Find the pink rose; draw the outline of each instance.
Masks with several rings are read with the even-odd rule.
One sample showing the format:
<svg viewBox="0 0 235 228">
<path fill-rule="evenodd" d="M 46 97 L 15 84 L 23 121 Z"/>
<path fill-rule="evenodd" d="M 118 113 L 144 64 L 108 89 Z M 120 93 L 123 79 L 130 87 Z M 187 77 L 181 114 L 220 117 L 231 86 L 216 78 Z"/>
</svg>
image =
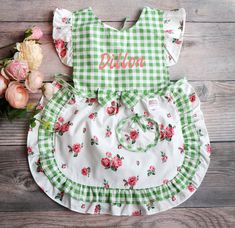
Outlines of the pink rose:
<svg viewBox="0 0 235 228">
<path fill-rule="evenodd" d="M 95 214 L 99 214 L 101 209 L 101 206 L 100 205 L 96 205 L 95 208 L 94 212 Z"/>
<path fill-rule="evenodd" d="M 137 210 L 132 212 L 132 216 L 140 216 L 141 214 L 141 210 Z"/>
<path fill-rule="evenodd" d="M 90 98 L 89 102 L 90 100 L 90 103 L 96 103 L 97 102 L 97 98 Z"/>
<path fill-rule="evenodd" d="M 55 127 L 55 131 L 59 131 L 61 127 L 60 123 L 58 122 L 56 122 Z"/>
<path fill-rule="evenodd" d="M 13 79 L 18 81 L 23 80 L 27 77 L 29 70 L 28 64 L 27 62 L 22 60 L 23 61 L 17 60 L 11 60 L 7 65 L 4 70 L 4 71 L 6 75 L 7 76 Z"/>
<path fill-rule="evenodd" d="M 101 160 L 101 164 L 106 168 L 109 168 L 110 166 L 110 162 L 111 164 L 110 159 L 106 158 L 102 158 Z"/>
<path fill-rule="evenodd" d="M 61 50 L 60 53 L 60 57 L 64 58 L 66 56 L 67 50 L 65 48 Z"/>
<path fill-rule="evenodd" d="M 85 168 L 82 168 L 81 172 L 83 176 L 87 176 L 88 174 L 88 168 L 84 167 Z"/>
<path fill-rule="evenodd" d="M 10 105 L 14 108 L 21 109 L 26 107 L 29 97 L 29 95 L 26 89 L 18 82 L 13 81 L 15 82 L 10 82 L 10 83 L 6 91 L 5 96 L 6 99 Z"/>
<path fill-rule="evenodd" d="M 27 147 L 27 152 L 28 154 L 32 154 L 32 152 L 33 152 L 31 147 Z"/>
<path fill-rule="evenodd" d="M 112 153 L 110 152 L 106 152 L 106 156 L 108 157 L 112 157 Z"/>
<path fill-rule="evenodd" d="M 39 88 L 41 88 L 43 84 L 43 80 L 44 76 L 41 72 L 34 70 L 33 71 L 32 70 L 27 78 L 26 77 L 25 84 L 26 87 L 30 92 L 35 93 L 39 91 Z"/>
<path fill-rule="evenodd" d="M 168 156 L 164 155 L 162 157 L 162 162 L 166 162 L 168 158 Z"/>
<path fill-rule="evenodd" d="M 112 134 L 112 132 L 111 131 L 107 131 L 106 133 L 106 137 L 110 137 Z"/>
<path fill-rule="evenodd" d="M 60 83 L 56 82 L 55 83 L 55 88 L 60 89 L 62 88 L 62 85 Z"/>
<path fill-rule="evenodd" d="M 2 97 L 6 90 L 9 83 L 9 82 L 6 78 L 1 75 L 0 76 L 0 99 Z"/>
<path fill-rule="evenodd" d="M 62 39 L 58 39 L 54 41 L 55 43 L 55 47 L 58 49 L 63 49 L 65 47 L 65 43 Z"/>
<path fill-rule="evenodd" d="M 121 166 L 122 166 L 122 159 L 121 159 L 117 156 L 115 156 L 112 160 L 111 166 L 115 168 L 117 168 Z"/>
<path fill-rule="evenodd" d="M 90 119 L 94 119 L 95 117 L 95 113 L 92 113 L 88 116 Z"/>
<path fill-rule="evenodd" d="M 165 133 L 162 131 L 160 131 L 160 140 L 163 140 L 165 137 Z"/>
<path fill-rule="evenodd" d="M 128 184 L 133 187 L 134 186 L 135 186 L 138 180 L 139 179 L 135 176 L 131 176 L 133 177 L 129 177 L 128 180 Z"/>
<path fill-rule="evenodd" d="M 150 166 L 149 169 L 149 170 L 154 171 L 155 171 L 155 167 L 154 166 Z"/>
<path fill-rule="evenodd" d="M 59 117 L 58 120 L 58 121 L 62 123 L 63 121 L 64 123 L 64 118 L 63 117 Z"/>
<path fill-rule="evenodd" d="M 189 185 L 188 186 L 188 190 L 191 192 L 193 192 L 195 189 L 193 185 L 191 184 Z"/>
<path fill-rule="evenodd" d="M 27 40 L 39 40 L 43 35 L 43 33 L 41 29 L 37 26 L 33 26 L 32 28 L 28 29 L 25 31 L 25 35 Z"/>
<path fill-rule="evenodd" d="M 79 153 L 81 149 L 81 145 L 79 144 L 75 144 L 72 146 L 72 150 L 77 153 Z"/>
<path fill-rule="evenodd" d="M 175 201 L 176 199 L 176 197 L 174 196 L 172 196 L 172 201 Z"/>
<path fill-rule="evenodd" d="M 149 121 L 148 122 L 148 126 L 151 127 L 154 125 L 153 122 Z"/>
<path fill-rule="evenodd" d="M 120 143 L 118 146 L 118 149 L 122 149 L 122 145 Z"/>
<path fill-rule="evenodd" d="M 69 124 L 67 123 L 65 124 L 63 124 L 61 128 L 62 133 L 63 132 L 67 132 L 69 129 Z"/>
<path fill-rule="evenodd" d="M 132 130 L 130 133 L 130 137 L 132 140 L 136 140 L 137 139 L 139 134 L 136 130 Z"/>
<path fill-rule="evenodd" d="M 111 115 L 115 114 L 116 108 L 114 107 L 107 107 L 107 109 L 106 110 L 109 115 Z"/>
<path fill-rule="evenodd" d="M 167 127 L 165 130 L 166 137 L 168 138 L 172 138 L 173 134 L 174 136 L 174 131 L 173 127 Z"/>
<path fill-rule="evenodd" d="M 196 98 L 195 94 L 191 94 L 193 95 L 190 95 L 189 99 L 192 103 L 193 102 L 197 99 Z"/>
</svg>

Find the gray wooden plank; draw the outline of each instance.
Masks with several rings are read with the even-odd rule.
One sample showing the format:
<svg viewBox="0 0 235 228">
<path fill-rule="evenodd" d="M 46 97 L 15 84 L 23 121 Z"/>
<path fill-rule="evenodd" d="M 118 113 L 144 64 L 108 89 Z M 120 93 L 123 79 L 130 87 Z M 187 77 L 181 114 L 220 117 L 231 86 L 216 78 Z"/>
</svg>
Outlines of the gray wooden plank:
<svg viewBox="0 0 235 228">
<path fill-rule="evenodd" d="M 55 203 L 41 191 L 32 178 L 28 167 L 26 150 L 25 146 L 0 146 L 0 211 L 48 211 L 66 211 L 67 209 Z M 234 180 L 235 172 L 235 142 L 231 143 L 212 143 L 213 152 L 211 158 L 211 163 L 205 178 L 197 192 L 179 207 L 235 207 L 235 178 Z"/>
<path fill-rule="evenodd" d="M 22 1 L 14 0 L 8 1 L 0 0 L 1 8 L 0 21 L 51 21 L 52 17 L 52 12 L 56 7 L 63 8 L 73 11 L 91 6 L 98 17 L 105 21 L 116 20 L 114 21 L 120 20 L 127 16 L 134 20 L 137 18 L 143 6 L 149 6 L 162 9 L 171 9 L 183 7 L 186 9 L 188 15 L 187 19 L 190 21 L 208 21 L 212 22 L 216 21 L 225 22 L 234 22 L 235 2 L 226 0 L 209 0 L 205 1 L 201 0 L 193 1 L 184 1 L 182 0 L 173 2 L 169 0 L 161 1 L 157 1 L 147 0 L 143 1 L 139 0 L 131 0 L 127 1 L 123 0 L 115 1 L 101 0 L 97 3 L 95 0 L 81 1 L 75 1 L 69 0 L 65 1 L 61 0 L 56 0 L 52 1 L 48 0 L 41 1 L 33 0 L 20 0 Z M 21 9 L 16 14 L 15 9 Z"/>
<path fill-rule="evenodd" d="M 200 227 L 207 228 L 215 227 L 218 228 L 231 228 L 235 226 L 235 208 L 191 208 L 189 209 L 173 209 L 169 211 L 154 215 L 148 216 L 136 216 L 126 217 L 122 216 L 120 217 L 116 216 L 100 215 L 95 216 L 78 214 L 74 212 L 63 211 L 39 212 L 0 212 L 0 225 L 3 227 L 73 227 L 141 227 L 149 228 L 153 227 L 158 228 L 166 228 L 170 227 L 179 228 L 187 228 L 185 227 L 196 228 Z"/>
<path fill-rule="evenodd" d="M 235 56 L 235 41 L 234 37 L 235 27 L 235 23 L 217 23 L 213 24 L 209 23 L 187 23 L 186 28 L 185 37 L 181 54 L 178 63 L 174 66 L 170 67 L 170 71 L 171 79 L 175 80 L 185 76 L 190 80 L 235 80 L 235 66 L 234 62 Z M 55 50 L 51 37 L 52 27 L 50 23 L 45 22 L 43 23 L 37 23 L 42 29 L 45 35 L 42 41 L 43 45 L 42 45 L 44 57 L 44 60 L 41 66 L 40 70 L 45 74 L 46 80 L 51 80 L 54 74 L 59 72 L 69 74 L 71 75 L 72 69 L 62 64 L 59 59 Z M 11 48 L 7 46 L 23 39 L 23 31 L 35 23 L 10 23 L 6 22 L 4 23 L 0 23 L 0 58 L 7 56 L 9 56 Z M 115 27 L 120 27 L 120 22 L 110 22 L 109 24 Z"/>
<path fill-rule="evenodd" d="M 235 137 L 235 82 L 227 82 L 205 81 L 203 82 L 199 81 L 194 82 L 190 82 L 197 92 L 200 98 L 202 111 L 204 112 L 205 121 L 208 129 L 211 141 L 234 141 Z M 0 119 L 0 127 L 1 131 L 0 138 L 0 145 L 25 145 L 26 141 L 27 131 L 28 126 L 27 122 L 27 118 L 15 120 L 12 123 L 3 118 L 4 119 Z M 35 102 L 40 98 L 36 95 L 32 96 L 32 101 Z"/>
</svg>

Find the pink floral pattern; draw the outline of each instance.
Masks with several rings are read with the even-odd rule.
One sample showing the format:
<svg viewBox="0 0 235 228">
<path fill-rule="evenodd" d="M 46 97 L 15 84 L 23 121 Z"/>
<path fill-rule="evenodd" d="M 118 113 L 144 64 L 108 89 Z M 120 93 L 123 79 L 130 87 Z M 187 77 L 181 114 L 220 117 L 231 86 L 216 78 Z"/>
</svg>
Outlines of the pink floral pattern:
<svg viewBox="0 0 235 228">
<path fill-rule="evenodd" d="M 82 148 L 83 148 L 83 143 L 79 144 L 81 143 L 76 143 L 72 145 L 73 146 L 68 145 L 69 151 L 71 154 L 73 151 L 73 156 L 76 157 L 77 157 L 79 153 L 80 153 Z"/>
<path fill-rule="evenodd" d="M 101 209 L 101 205 L 99 204 L 97 205 L 96 205 L 94 210 L 94 214 L 100 214 Z"/>
<path fill-rule="evenodd" d="M 171 141 L 174 134 L 174 127 L 170 124 L 165 128 L 163 124 L 160 124 L 160 138 L 161 142 L 163 140 Z"/>
<path fill-rule="evenodd" d="M 141 210 L 137 210 L 132 212 L 132 216 L 140 216 L 141 214 Z"/>
<path fill-rule="evenodd" d="M 118 113 L 119 112 L 119 108 L 120 106 L 116 101 L 112 101 L 111 104 L 111 106 L 108 106 L 106 109 L 107 114 L 109 115 L 113 115 Z"/>
<path fill-rule="evenodd" d="M 193 94 L 189 95 L 189 99 L 191 102 L 195 102 L 196 100 L 196 94 L 195 93 L 191 93 Z"/>
<path fill-rule="evenodd" d="M 127 141 L 132 143 L 133 144 L 137 143 L 136 142 L 136 138 L 137 139 L 139 135 L 139 131 L 135 129 L 132 130 L 128 133 L 130 134 L 125 134 L 125 137 Z"/>
<path fill-rule="evenodd" d="M 93 120 L 96 119 L 97 115 L 97 112 L 92 112 L 94 113 L 89 114 L 88 118 L 89 116 L 89 119 Z"/>
<path fill-rule="evenodd" d="M 114 171 L 117 171 L 119 167 L 123 166 L 122 165 L 122 161 L 124 158 L 125 157 L 120 157 L 120 156 L 118 153 L 116 156 L 112 157 L 112 153 L 111 152 L 107 152 L 106 155 L 106 157 L 101 159 L 101 163 L 105 168 L 106 169 L 110 169 Z"/>
<path fill-rule="evenodd" d="M 58 193 L 57 194 L 55 197 L 55 199 L 60 199 L 58 200 L 62 201 L 64 196 L 64 191 L 62 191 Z"/>
<path fill-rule="evenodd" d="M 126 181 L 126 179 L 123 179 L 124 183 L 124 186 L 128 186 L 130 188 L 128 189 L 133 189 L 135 185 L 136 185 L 138 180 L 139 180 L 139 177 L 137 176 L 133 176 L 129 177 Z"/>
<path fill-rule="evenodd" d="M 44 173 L 44 172 L 41 165 L 40 158 L 39 158 L 36 163 L 37 169 L 36 167 L 37 172 L 39 172 Z"/>
<path fill-rule="evenodd" d="M 103 184 L 104 188 L 108 189 L 110 187 L 108 181 L 105 179 L 104 178 Z"/>
<path fill-rule="evenodd" d="M 64 118 L 60 117 L 59 116 L 58 120 L 55 125 L 55 132 L 56 132 L 60 135 L 62 136 L 65 132 L 69 131 L 70 127 L 71 125 L 72 127 L 73 123 L 69 121 L 68 122 L 64 122 Z"/>
<path fill-rule="evenodd" d="M 90 106 L 96 103 L 97 103 L 97 98 L 86 98 L 86 101 L 85 102 Z"/>
<path fill-rule="evenodd" d="M 147 174 L 148 176 L 155 175 L 156 168 L 154 167 L 156 166 L 151 165 L 147 171 Z"/>
<path fill-rule="evenodd" d="M 195 189 L 193 185 L 191 184 L 189 184 L 188 187 L 187 187 L 190 192 L 194 192 Z"/>
<path fill-rule="evenodd" d="M 32 148 L 33 147 L 27 147 L 27 154 L 29 155 L 33 155 L 34 154 Z"/>
<path fill-rule="evenodd" d="M 99 141 L 97 136 L 93 136 L 93 138 L 91 138 L 91 145 L 99 145 Z"/>
<path fill-rule="evenodd" d="M 112 132 L 109 126 L 107 126 L 106 131 L 105 137 L 106 135 L 106 137 L 110 137 L 112 134 Z"/>
<path fill-rule="evenodd" d="M 165 152 L 162 152 L 161 150 L 161 157 L 162 163 L 163 163 L 167 162 L 168 158 L 168 157 Z"/>
<path fill-rule="evenodd" d="M 89 177 L 91 170 L 91 168 L 89 167 L 84 167 L 81 169 L 81 173 L 84 177 L 85 176 Z"/>
</svg>

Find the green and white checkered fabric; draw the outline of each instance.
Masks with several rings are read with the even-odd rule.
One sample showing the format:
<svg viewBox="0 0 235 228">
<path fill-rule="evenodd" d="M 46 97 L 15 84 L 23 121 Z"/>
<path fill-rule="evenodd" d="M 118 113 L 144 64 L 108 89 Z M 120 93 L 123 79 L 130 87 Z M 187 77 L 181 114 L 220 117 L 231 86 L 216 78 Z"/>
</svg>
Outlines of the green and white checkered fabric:
<svg viewBox="0 0 235 228">
<path fill-rule="evenodd" d="M 146 93 L 151 90 L 160 90 L 169 84 L 169 78 L 168 69 L 165 63 L 164 35 L 163 26 L 163 11 L 156 9 L 145 7 L 142 12 L 136 24 L 129 28 L 120 30 L 108 27 L 98 18 L 94 14 L 91 8 L 73 13 L 72 39 L 73 53 L 73 79 L 75 88 L 79 90 L 88 91 L 95 91 L 99 90 L 101 99 L 98 99 L 102 105 L 111 99 L 110 95 L 116 91 L 122 91 L 123 102 L 132 107 L 138 100 L 139 98 L 128 92 L 135 90 L 140 94 Z M 101 61 L 101 54 L 107 53 L 114 58 L 113 63 L 118 59 L 118 55 L 122 53 L 119 62 L 124 60 L 125 53 L 128 53 L 127 59 L 132 58 L 137 59 L 143 56 L 144 60 L 144 67 L 135 67 L 122 69 L 122 67 L 110 69 L 108 65 L 103 69 L 99 69 L 99 65 Z"/>
<path fill-rule="evenodd" d="M 172 95 L 179 112 L 185 149 L 185 158 L 180 170 L 175 177 L 165 184 L 158 186 L 149 188 L 137 189 L 124 189 L 97 187 L 99 186 L 86 186 L 75 182 L 66 177 L 60 170 L 54 156 L 54 138 L 55 132 L 53 129 L 61 111 L 73 95 L 69 87 L 65 86 L 56 93 L 46 106 L 42 114 L 41 122 L 50 122 L 51 124 L 50 128 L 45 128 L 43 124 L 40 125 L 38 138 L 41 164 L 44 172 L 54 186 L 55 186 L 60 190 L 71 195 L 71 197 L 87 202 L 100 202 L 116 204 L 116 203 L 137 204 L 145 204 L 154 201 L 158 201 L 170 198 L 188 186 L 191 182 L 200 163 L 200 138 L 193 120 L 192 111 L 192 107 L 187 96 L 183 91 L 184 85 L 182 82 L 178 82 L 174 85 L 170 86 L 166 92 L 170 92 Z"/>
</svg>

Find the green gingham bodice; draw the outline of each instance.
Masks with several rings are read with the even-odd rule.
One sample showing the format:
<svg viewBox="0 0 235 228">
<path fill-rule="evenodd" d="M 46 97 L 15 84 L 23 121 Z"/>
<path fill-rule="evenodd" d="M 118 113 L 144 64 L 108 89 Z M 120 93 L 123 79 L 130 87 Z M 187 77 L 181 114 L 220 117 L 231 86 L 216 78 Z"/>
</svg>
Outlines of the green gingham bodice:
<svg viewBox="0 0 235 228">
<path fill-rule="evenodd" d="M 92 92 L 98 91 L 98 99 L 101 104 L 104 103 L 121 92 L 124 102 L 130 106 L 135 105 L 138 96 L 158 91 L 165 87 L 169 84 L 168 68 L 165 64 L 164 51 L 163 11 L 146 7 L 142 11 L 136 23 L 130 28 L 118 30 L 108 26 L 95 16 L 91 8 L 80 11 L 75 11 L 73 14 L 72 38 L 73 58 L 73 79 L 75 88 L 79 91 Z"/>
</svg>

